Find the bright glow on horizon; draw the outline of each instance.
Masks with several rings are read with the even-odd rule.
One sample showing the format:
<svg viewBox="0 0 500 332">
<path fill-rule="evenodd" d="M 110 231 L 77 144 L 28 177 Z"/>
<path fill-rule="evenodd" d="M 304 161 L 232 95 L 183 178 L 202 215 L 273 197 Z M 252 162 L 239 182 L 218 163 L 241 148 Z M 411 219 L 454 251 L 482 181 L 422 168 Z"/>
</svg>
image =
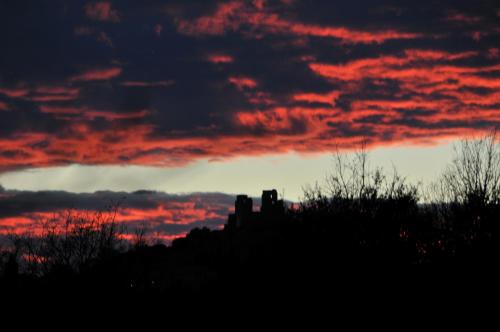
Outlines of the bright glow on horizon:
<svg viewBox="0 0 500 332">
<path fill-rule="evenodd" d="M 332 167 L 332 153 L 305 155 L 293 153 L 283 155 L 252 157 L 241 157 L 225 161 L 210 162 L 206 160 L 196 162 L 187 166 L 176 168 L 159 168 L 139 166 L 93 166 L 73 165 L 47 168 L 27 169 L 0 174 L 0 183 L 5 189 L 20 190 L 61 190 L 80 193 L 104 190 L 117 191 L 154 190 L 172 193 L 207 192 L 221 192 L 234 194 L 243 193 L 259 197 L 263 189 L 276 188 L 280 194 L 284 192 L 286 200 L 298 201 L 302 195 L 302 188 L 309 184 L 322 183 Z M 412 146 L 404 145 L 373 149 L 369 154 L 371 166 L 381 166 L 387 171 L 392 171 L 393 164 L 400 173 L 413 183 L 420 182 L 426 184 L 437 178 L 452 157 L 452 143 L 446 143 L 434 146 Z"/>
</svg>

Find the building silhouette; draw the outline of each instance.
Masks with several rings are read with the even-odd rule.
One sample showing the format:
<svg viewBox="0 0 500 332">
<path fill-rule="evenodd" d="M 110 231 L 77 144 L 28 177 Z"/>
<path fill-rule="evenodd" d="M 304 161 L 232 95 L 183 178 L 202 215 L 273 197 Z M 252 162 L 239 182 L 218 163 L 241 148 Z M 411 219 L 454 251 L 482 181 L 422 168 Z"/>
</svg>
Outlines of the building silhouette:
<svg viewBox="0 0 500 332">
<path fill-rule="evenodd" d="M 278 195 L 276 189 L 271 190 L 263 190 L 261 198 L 261 204 L 260 211 L 253 211 L 253 200 L 247 195 L 237 195 L 235 203 L 235 213 L 229 214 L 226 228 L 233 229 L 256 223 L 263 221 L 270 221 L 279 219 L 285 214 L 285 207 L 283 199 L 278 199 Z"/>
</svg>

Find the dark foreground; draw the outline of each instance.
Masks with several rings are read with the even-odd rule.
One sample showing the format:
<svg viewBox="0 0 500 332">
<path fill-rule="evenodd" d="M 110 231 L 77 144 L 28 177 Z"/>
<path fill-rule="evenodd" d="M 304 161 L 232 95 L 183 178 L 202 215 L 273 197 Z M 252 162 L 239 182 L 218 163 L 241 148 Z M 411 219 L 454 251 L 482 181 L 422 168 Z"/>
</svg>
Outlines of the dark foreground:
<svg viewBox="0 0 500 332">
<path fill-rule="evenodd" d="M 464 206 L 420 206 L 409 196 L 400 198 L 359 202 L 347 201 L 327 202 L 318 200 L 297 210 L 290 210 L 283 213 L 264 215 L 239 226 L 228 224 L 224 230 L 195 229 L 184 238 L 176 239 L 171 246 L 138 244 L 126 251 L 109 250 L 77 270 L 62 264 L 51 266 L 50 271 L 41 275 L 20 272 L 15 261 L 6 261 L 1 284 L 3 294 L 131 294 L 168 295 L 170 299 L 191 296 L 215 297 L 224 295 L 237 296 L 263 294 L 320 294 L 328 289 L 338 294 L 383 293 L 389 288 L 404 295 L 430 286 L 443 291 L 452 289 L 455 283 L 474 283 L 477 288 L 499 284 L 491 281 L 497 278 L 500 255 L 499 209 L 498 205 L 484 206 L 479 210 Z M 437 219 L 444 212 L 448 213 L 446 224 L 438 224 Z"/>
</svg>

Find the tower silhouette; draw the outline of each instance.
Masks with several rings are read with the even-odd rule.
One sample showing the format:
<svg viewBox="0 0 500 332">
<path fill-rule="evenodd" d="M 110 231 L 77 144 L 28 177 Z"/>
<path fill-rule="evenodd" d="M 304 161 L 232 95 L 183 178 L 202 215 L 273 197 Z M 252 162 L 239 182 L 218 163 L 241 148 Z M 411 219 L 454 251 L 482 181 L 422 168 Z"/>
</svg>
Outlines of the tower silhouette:
<svg viewBox="0 0 500 332">
<path fill-rule="evenodd" d="M 264 190 L 261 197 L 261 207 L 259 212 L 253 211 L 253 200 L 247 195 L 237 195 L 235 202 L 235 213 L 228 215 L 228 222 L 226 228 L 232 229 L 244 226 L 253 223 L 257 223 L 261 221 L 270 222 L 275 218 L 277 219 L 285 214 L 284 204 L 283 200 L 278 200 L 278 195 L 276 189 Z"/>
</svg>

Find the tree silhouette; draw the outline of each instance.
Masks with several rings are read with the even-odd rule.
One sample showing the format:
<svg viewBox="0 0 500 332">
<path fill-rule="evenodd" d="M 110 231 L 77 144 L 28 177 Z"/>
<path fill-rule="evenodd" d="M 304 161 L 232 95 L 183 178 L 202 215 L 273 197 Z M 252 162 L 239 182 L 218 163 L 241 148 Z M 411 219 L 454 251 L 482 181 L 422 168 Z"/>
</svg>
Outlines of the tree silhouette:
<svg viewBox="0 0 500 332">
<path fill-rule="evenodd" d="M 442 177 L 444 192 L 443 198 L 448 201 L 481 207 L 491 204 L 499 203 L 500 193 L 500 148 L 496 131 L 492 131 L 491 133 L 483 137 L 476 139 L 466 139 L 461 141 L 460 144 L 454 147 L 454 158 L 451 164 L 447 168 Z"/>
<path fill-rule="evenodd" d="M 119 248 L 122 241 L 119 236 L 123 231 L 116 222 L 116 217 L 118 206 L 116 205 L 105 211 L 91 212 L 80 212 L 72 210 L 68 210 L 54 216 L 47 220 L 42 220 L 35 231 L 25 234 L 11 236 L 13 247 L 20 261 L 31 274 L 38 275 L 44 275 L 56 270 L 71 273 L 79 273 L 96 260 L 104 258 Z"/>
</svg>

